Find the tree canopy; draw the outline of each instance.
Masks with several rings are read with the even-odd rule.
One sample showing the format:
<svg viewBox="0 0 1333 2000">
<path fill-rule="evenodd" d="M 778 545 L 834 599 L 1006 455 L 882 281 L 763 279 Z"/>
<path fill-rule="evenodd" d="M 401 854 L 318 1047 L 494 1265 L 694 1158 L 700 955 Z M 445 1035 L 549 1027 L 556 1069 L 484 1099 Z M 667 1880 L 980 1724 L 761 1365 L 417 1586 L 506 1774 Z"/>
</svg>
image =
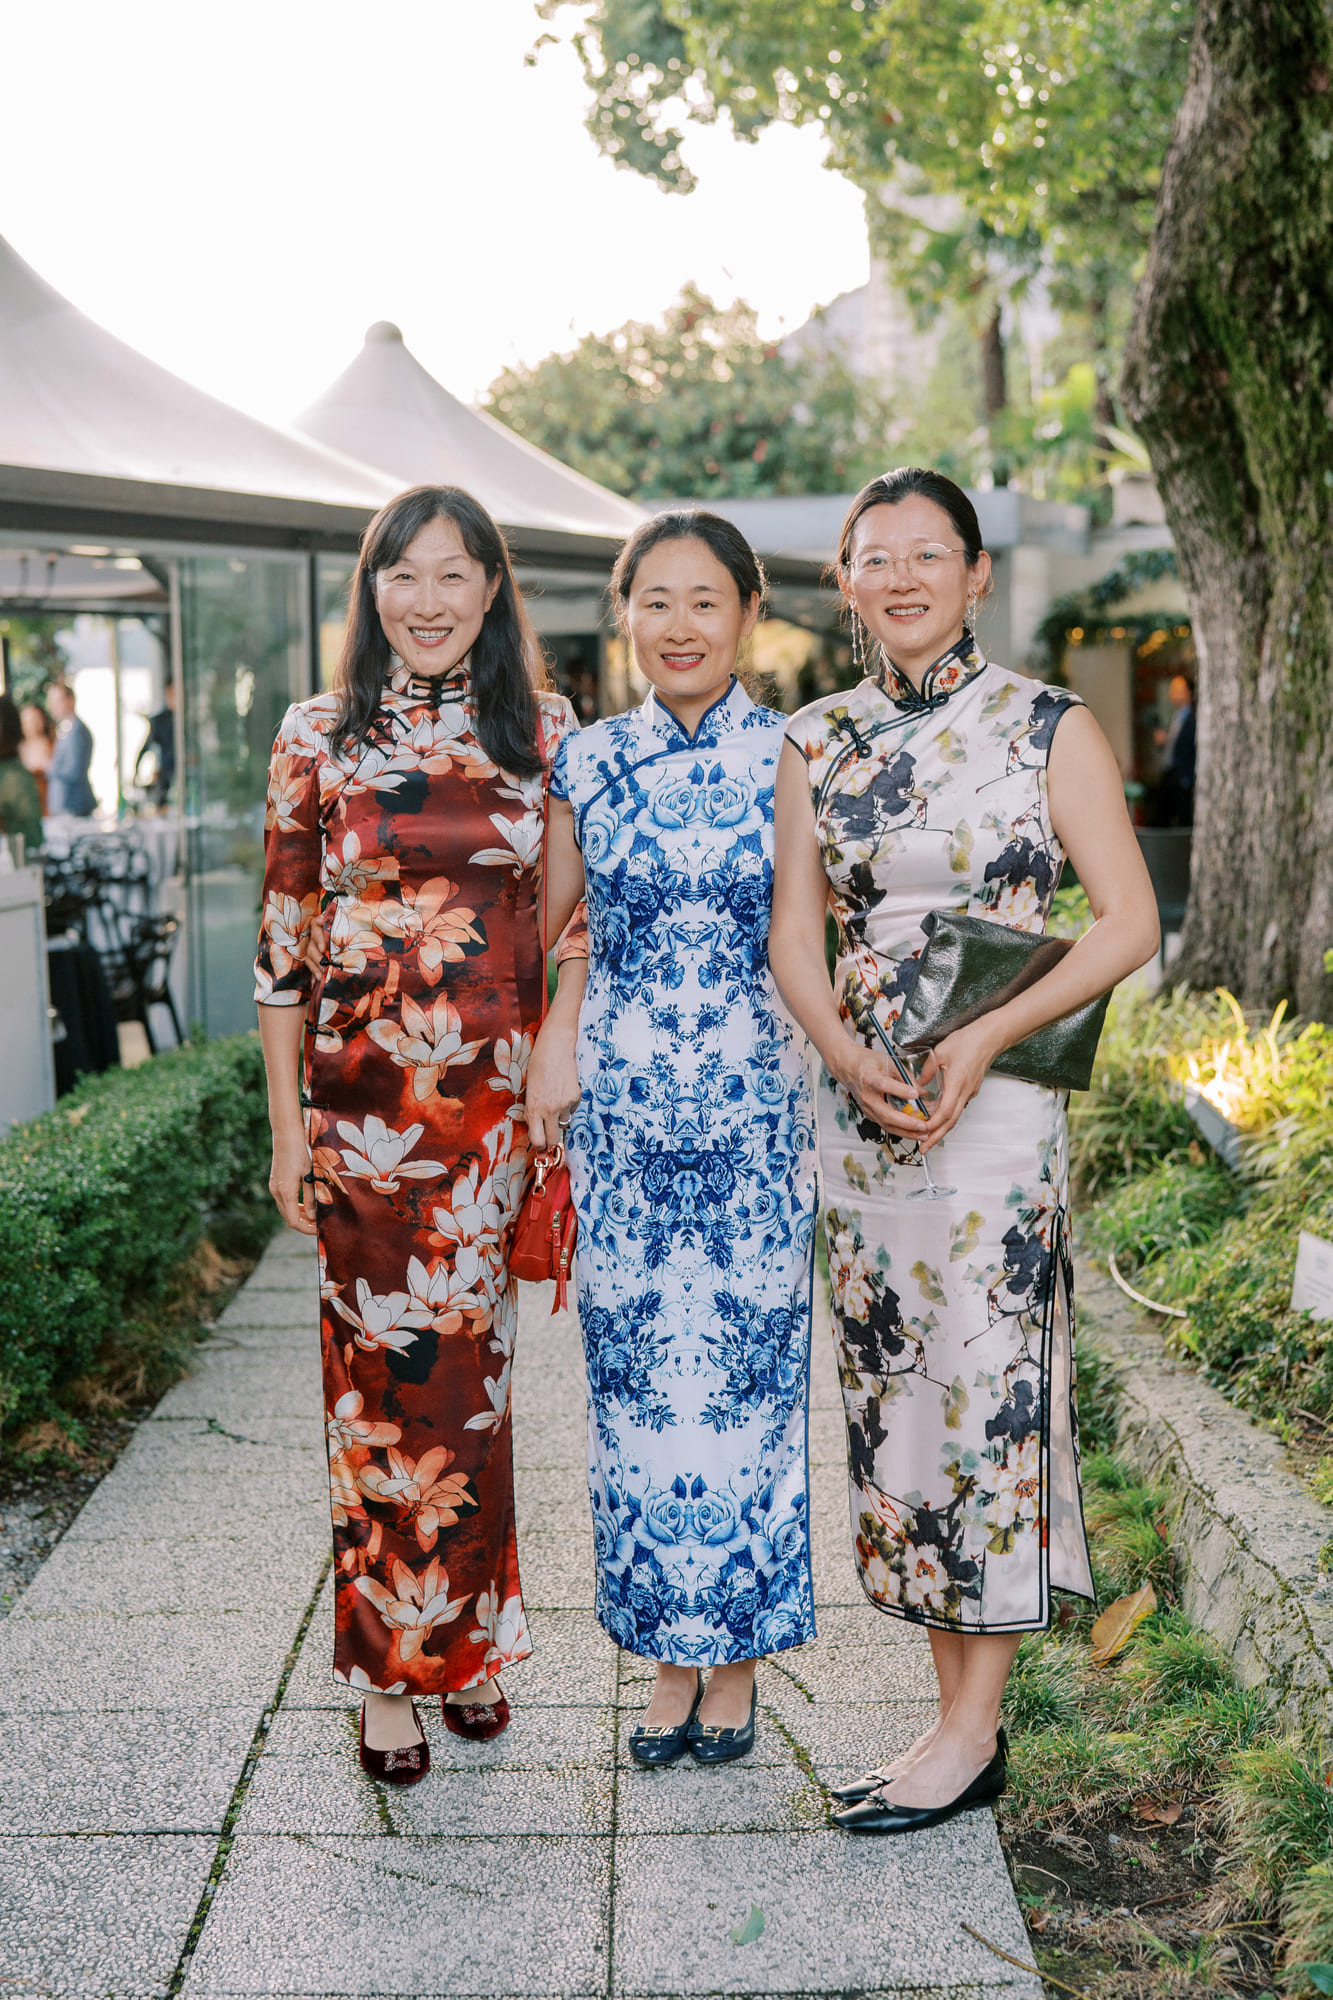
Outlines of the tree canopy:
<svg viewBox="0 0 1333 2000">
<path fill-rule="evenodd" d="M 742 302 L 722 309 L 693 287 L 656 323 L 630 322 L 610 334 L 586 336 L 569 354 L 550 356 L 533 366 L 507 369 L 490 387 L 487 403 L 495 416 L 575 469 L 626 496 L 720 498 L 732 495 L 844 492 L 883 467 L 890 412 L 873 388 L 857 380 L 837 353 L 784 355 L 774 342 L 761 339 L 753 311 Z"/>
<path fill-rule="evenodd" d="M 1011 285 L 1042 262 L 1080 296 L 1132 272 L 1146 248 L 1171 122 L 1183 92 L 1193 9 L 1190 0 L 1118 0 L 1114 8 L 1070 0 L 571 0 L 539 0 L 538 13 L 554 23 L 577 15 L 572 34 L 594 94 L 588 127 L 604 153 L 672 190 L 687 192 L 694 182 L 680 151 L 684 120 L 712 122 L 725 112 L 743 139 L 777 122 L 819 125 L 828 135 L 830 164 L 867 192 L 872 233 L 904 279 L 943 294 L 964 292 L 982 267 Z M 955 198 L 957 226 L 932 229 L 911 208 L 921 194 Z"/>
</svg>

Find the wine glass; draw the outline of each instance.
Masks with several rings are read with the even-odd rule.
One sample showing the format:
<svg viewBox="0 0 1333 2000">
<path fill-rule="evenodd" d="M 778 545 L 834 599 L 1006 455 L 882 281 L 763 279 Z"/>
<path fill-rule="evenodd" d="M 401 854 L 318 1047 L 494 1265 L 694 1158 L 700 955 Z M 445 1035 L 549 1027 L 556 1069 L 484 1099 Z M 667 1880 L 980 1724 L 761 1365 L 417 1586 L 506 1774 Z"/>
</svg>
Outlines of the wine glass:
<svg viewBox="0 0 1333 2000">
<path fill-rule="evenodd" d="M 926 1121 L 930 1116 L 928 1102 L 939 1098 L 943 1080 L 938 1071 L 928 1084 L 921 1084 L 918 1062 L 909 1063 L 888 1038 L 881 1034 L 880 1038 L 892 1063 L 902 1080 L 915 1088 L 917 1094 L 908 1107 Z M 935 1182 L 927 1153 L 919 1150 L 919 1158 L 925 1177 L 925 1185 L 905 1196 L 907 1200 L 918 1201 L 942 1199 L 956 1194 L 956 1187 L 939 1185 Z"/>
</svg>

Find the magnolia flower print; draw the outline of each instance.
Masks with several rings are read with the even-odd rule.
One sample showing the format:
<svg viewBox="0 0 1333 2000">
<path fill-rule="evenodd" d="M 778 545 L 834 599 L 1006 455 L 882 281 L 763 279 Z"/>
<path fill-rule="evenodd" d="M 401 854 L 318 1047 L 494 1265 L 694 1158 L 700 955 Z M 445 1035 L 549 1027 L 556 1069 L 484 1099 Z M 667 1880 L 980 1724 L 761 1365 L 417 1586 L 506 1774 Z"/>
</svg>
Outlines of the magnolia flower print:
<svg viewBox="0 0 1333 2000">
<path fill-rule="evenodd" d="M 521 1597 L 516 1594 L 507 1598 L 501 1608 L 498 1590 L 493 1586 L 491 1591 L 480 1593 L 476 1600 L 477 1625 L 469 1634 L 472 1641 L 486 1647 L 482 1665 L 488 1670 L 507 1664 L 516 1658 L 526 1657 L 531 1649 Z"/>
<path fill-rule="evenodd" d="M 412 1089 L 417 1102 L 431 1098 L 445 1069 L 472 1063 L 485 1044 L 485 1038 L 465 1042 L 462 1032 L 462 1019 L 456 1007 L 442 996 L 435 999 L 428 1011 L 404 995 L 401 1012 L 401 1025 L 382 1019 L 369 1022 L 367 1033 L 389 1054 L 396 1065 L 412 1071 Z"/>
<path fill-rule="evenodd" d="M 513 820 L 500 813 L 490 815 L 492 823 L 500 834 L 503 845 L 485 848 L 472 855 L 469 860 L 475 864 L 511 867 L 516 876 L 536 866 L 540 855 L 543 831 L 543 821 L 540 812 L 526 812 L 519 820 Z"/>
<path fill-rule="evenodd" d="M 405 1525 L 410 1525 L 423 1552 L 433 1550 L 441 1528 L 455 1525 L 462 1517 L 477 1511 L 478 1503 L 473 1486 L 465 1474 L 446 1472 L 456 1455 L 444 1445 L 428 1450 L 416 1463 L 391 1447 L 384 1468 L 371 1462 L 360 1468 L 356 1482 L 368 1499 L 396 1506 Z"/>
<path fill-rule="evenodd" d="M 380 1296 L 373 1295 L 365 1278 L 356 1280 L 357 1311 L 340 1298 L 332 1299 L 333 1309 L 353 1327 L 355 1345 L 368 1351 L 387 1348 L 397 1352 L 405 1351 L 415 1342 L 418 1329 L 431 1324 L 431 1313 L 422 1306 L 415 1304 L 406 1292 L 395 1292 Z"/>
<path fill-rule="evenodd" d="M 499 1038 L 495 1044 L 494 1059 L 498 1074 L 489 1080 L 491 1090 L 507 1092 L 517 1099 L 523 1095 L 527 1070 L 533 1046 L 533 1037 L 523 1034 L 511 1038 Z"/>
<path fill-rule="evenodd" d="M 449 1598 L 449 1573 L 437 1557 L 419 1577 L 400 1560 L 393 1561 L 390 1589 L 371 1576 L 357 1577 L 355 1587 L 375 1605 L 384 1623 L 396 1634 L 398 1658 L 407 1663 L 417 1656 L 435 1627 L 455 1621 L 467 1602 L 466 1596 Z"/>
<path fill-rule="evenodd" d="M 338 1133 L 348 1143 L 341 1156 L 347 1177 L 367 1179 L 375 1191 L 384 1194 L 395 1193 L 404 1179 L 434 1179 L 447 1171 L 446 1166 L 436 1160 L 407 1160 L 425 1130 L 424 1124 L 415 1123 L 399 1133 L 371 1113 L 365 1119 L 364 1132 L 349 1121 L 338 1121 Z"/>
<path fill-rule="evenodd" d="M 293 896 L 270 890 L 264 908 L 263 927 L 269 942 L 273 972 L 281 980 L 303 961 L 308 944 L 311 925 L 318 907 L 319 896 L 314 891 L 297 901 Z"/>
</svg>

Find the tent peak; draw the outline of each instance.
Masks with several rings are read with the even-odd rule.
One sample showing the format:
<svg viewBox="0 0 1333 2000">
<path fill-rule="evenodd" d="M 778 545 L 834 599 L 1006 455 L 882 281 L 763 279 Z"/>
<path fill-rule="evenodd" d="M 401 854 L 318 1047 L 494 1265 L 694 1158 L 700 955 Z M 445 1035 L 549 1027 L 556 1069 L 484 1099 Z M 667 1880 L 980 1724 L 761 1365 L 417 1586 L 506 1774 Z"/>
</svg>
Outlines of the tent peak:
<svg viewBox="0 0 1333 2000">
<path fill-rule="evenodd" d="M 395 324 L 385 319 L 374 323 L 367 330 L 364 343 L 393 343 L 404 344 L 404 337 L 400 328 Z"/>
</svg>

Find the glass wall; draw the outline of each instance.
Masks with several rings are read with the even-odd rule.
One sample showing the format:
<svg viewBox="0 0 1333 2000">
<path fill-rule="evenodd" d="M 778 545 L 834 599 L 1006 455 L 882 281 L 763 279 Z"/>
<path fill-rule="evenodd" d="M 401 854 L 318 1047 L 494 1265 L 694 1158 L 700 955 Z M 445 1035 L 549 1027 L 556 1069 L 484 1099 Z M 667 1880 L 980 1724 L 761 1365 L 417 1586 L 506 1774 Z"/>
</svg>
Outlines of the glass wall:
<svg viewBox="0 0 1333 2000">
<path fill-rule="evenodd" d="M 326 690 L 331 688 L 345 633 L 349 586 L 356 567 L 356 558 L 350 555 L 320 554 L 316 559 L 317 612 L 319 624 L 319 653 L 320 687 Z"/>
<path fill-rule="evenodd" d="M 263 823 L 268 763 L 276 729 L 288 704 L 309 694 L 308 567 L 303 556 L 249 555 L 181 558 L 179 569 L 186 756 L 184 807 L 189 856 L 189 1020 L 202 1022 L 211 1036 L 254 1027 L 253 964 L 261 896 Z"/>
</svg>

